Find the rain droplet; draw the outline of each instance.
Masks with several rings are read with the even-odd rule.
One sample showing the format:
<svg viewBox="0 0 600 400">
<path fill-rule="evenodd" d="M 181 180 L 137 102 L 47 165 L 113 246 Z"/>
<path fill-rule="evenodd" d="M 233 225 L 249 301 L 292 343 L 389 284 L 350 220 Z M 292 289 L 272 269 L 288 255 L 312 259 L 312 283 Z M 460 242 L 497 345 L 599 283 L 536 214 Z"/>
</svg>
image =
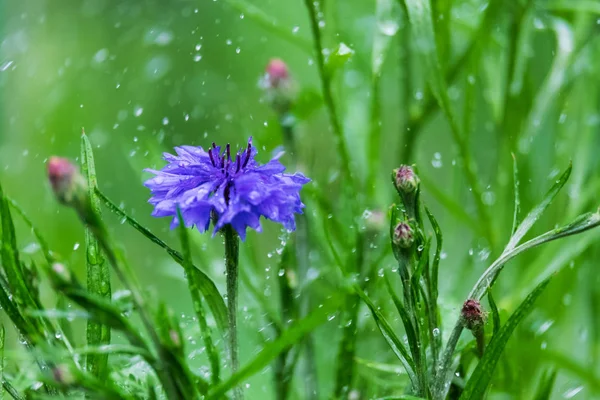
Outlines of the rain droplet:
<svg viewBox="0 0 600 400">
<path fill-rule="evenodd" d="M 80 246 L 80 244 L 79 243 L 75 243 L 73 249 L 74 251 L 78 249 Z"/>
</svg>

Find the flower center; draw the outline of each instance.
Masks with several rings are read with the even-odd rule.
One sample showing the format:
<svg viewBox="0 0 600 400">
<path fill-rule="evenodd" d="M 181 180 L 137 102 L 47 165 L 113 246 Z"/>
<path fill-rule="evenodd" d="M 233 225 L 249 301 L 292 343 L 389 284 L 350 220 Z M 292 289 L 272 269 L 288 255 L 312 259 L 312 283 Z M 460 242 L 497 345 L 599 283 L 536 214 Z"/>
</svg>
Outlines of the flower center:
<svg viewBox="0 0 600 400">
<path fill-rule="evenodd" d="M 251 140 L 249 140 L 247 148 L 238 151 L 235 157 L 235 170 L 231 170 L 232 161 L 231 154 L 231 148 L 229 142 L 226 146 L 226 149 L 219 159 L 220 155 L 214 142 L 212 143 L 212 147 L 207 151 L 212 165 L 216 168 L 220 168 L 225 175 L 225 177 L 235 174 L 246 167 L 251 157 L 252 147 Z"/>
</svg>

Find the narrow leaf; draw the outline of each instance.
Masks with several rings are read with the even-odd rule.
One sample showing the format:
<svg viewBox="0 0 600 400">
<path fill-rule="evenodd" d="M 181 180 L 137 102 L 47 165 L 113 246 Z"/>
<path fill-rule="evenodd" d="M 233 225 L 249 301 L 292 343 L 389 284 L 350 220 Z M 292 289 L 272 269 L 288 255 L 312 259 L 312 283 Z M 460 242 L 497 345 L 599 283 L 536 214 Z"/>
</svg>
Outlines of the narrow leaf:
<svg viewBox="0 0 600 400">
<path fill-rule="evenodd" d="M 194 266 L 193 278 L 195 279 L 199 289 L 202 293 L 211 311 L 220 330 L 223 335 L 227 332 L 228 323 L 227 310 L 223 299 L 216 286 L 209 276 L 202 272 L 198 267 Z M 151 241 L 164 249 L 175 261 L 181 265 L 183 264 L 183 256 L 178 252 L 170 247 L 146 228 L 139 224 L 136 220 L 129 216 L 109 199 L 97 188 L 96 193 L 99 198 L 111 212 L 115 213 L 120 219 L 125 221 L 135 229 Z"/>
<path fill-rule="evenodd" d="M 187 229 L 180 211 L 178 208 L 179 229 L 181 245 L 182 245 L 183 262 L 182 264 L 185 270 L 188 283 L 188 287 L 192 298 L 193 306 L 199 325 L 200 331 L 210 363 L 211 369 L 211 382 L 216 385 L 220 379 L 220 364 L 219 355 L 213 343 L 211 332 L 207 323 L 203 304 L 200 291 L 197 284 L 198 280 L 194 278 L 195 268 L 193 265 Z"/>
<path fill-rule="evenodd" d="M 415 364 L 401 340 L 397 336 L 393 329 L 382 314 L 364 292 L 356 285 L 354 289 L 368 307 L 376 323 L 384 338 L 394 353 L 401 362 L 411 378 L 411 381 L 416 382 L 415 369 Z"/>
<path fill-rule="evenodd" d="M 484 272 L 469 294 L 468 298 L 473 298 L 480 299 L 485 293 L 497 275 L 508 261 L 525 251 L 545 243 L 592 229 L 600 225 L 600 211 L 583 214 L 578 217 L 571 223 L 555 229 L 528 241 L 512 250 L 506 251 Z"/>
<path fill-rule="evenodd" d="M 550 400 L 557 374 L 557 369 L 553 369 L 545 372 L 539 382 L 540 382 L 534 398 L 534 400 Z"/>
<path fill-rule="evenodd" d="M 572 168 L 572 163 L 568 167 L 565 171 L 556 181 L 539 204 L 534 207 L 515 230 L 504 251 L 505 253 L 515 248 L 523 237 L 531 228 L 549 206 L 567 181 L 570 175 Z M 516 160 L 514 165 L 515 175 L 515 215 L 513 219 L 516 223 L 517 217 L 517 209 L 519 205 L 518 194 L 518 184 Z"/>
<path fill-rule="evenodd" d="M 39 300 L 34 297 L 28 287 L 24 275 L 18 251 L 14 226 L 8 202 L 0 186 L 0 214 L 2 230 L 1 254 L 2 266 L 9 284 L 17 306 L 34 309 L 42 307 L 39 304 Z"/>
<path fill-rule="evenodd" d="M 493 372 L 508 341 L 517 326 L 532 309 L 536 301 L 548 284 L 551 279 L 547 279 L 537 286 L 531 294 L 525 299 L 500 330 L 497 335 L 493 336 L 474 372 L 469 379 L 460 398 L 462 400 L 475 400 L 482 399 L 493 376 Z"/>
<path fill-rule="evenodd" d="M 387 56 L 390 45 L 393 38 L 399 30 L 399 16 L 394 13 L 394 0 L 376 0 L 376 27 L 374 33 L 371 60 L 372 77 L 379 77 L 384 62 Z"/>
<path fill-rule="evenodd" d="M 281 38 L 296 46 L 309 54 L 312 49 L 310 42 L 301 37 L 296 35 L 290 28 L 285 27 L 272 17 L 250 2 L 243 0 L 226 0 L 227 3 L 249 19 L 253 21 L 277 37 Z"/>
<path fill-rule="evenodd" d="M 100 246 L 91 230 L 87 226 L 85 231 L 86 249 L 87 290 L 91 293 L 96 294 L 107 299 L 111 299 L 111 288 L 109 267 L 101 253 Z M 96 195 L 97 182 L 93 152 L 91 145 L 86 135 L 82 133 L 81 140 L 81 171 L 87 182 L 88 190 L 92 210 L 99 218 L 101 214 L 100 203 Z M 96 346 L 110 343 L 111 337 L 110 327 L 90 320 L 87 322 L 86 337 L 88 346 Z M 108 355 L 89 353 L 86 359 L 86 369 L 101 380 L 106 379 L 108 372 Z"/>
<path fill-rule="evenodd" d="M 514 195 L 514 207 L 513 222 L 511 230 L 511 235 L 513 238 L 517 230 L 519 224 L 518 220 L 520 211 L 520 186 L 518 174 L 518 167 L 516 157 L 513 152 L 512 156 L 513 160 L 513 173 Z"/>
<path fill-rule="evenodd" d="M 272 342 L 266 344 L 258 355 L 251 361 L 240 369 L 226 381 L 213 388 L 209 393 L 206 400 L 213 399 L 221 399 L 224 394 L 251 376 L 259 372 L 283 351 L 298 343 L 310 332 L 320 325 L 326 322 L 331 314 L 335 313 L 341 305 L 341 298 L 332 298 L 322 307 L 318 308 L 306 317 L 293 324 L 290 328 L 283 332 L 279 338 Z"/>
<path fill-rule="evenodd" d="M 416 364 L 420 362 L 419 358 L 420 354 L 419 349 L 419 341 L 416 334 L 411 318 L 406 309 L 392 287 L 388 276 L 386 274 L 385 280 L 388 293 L 392 298 L 394 304 L 400 316 L 404 326 L 410 348 L 414 359 Z"/>
</svg>

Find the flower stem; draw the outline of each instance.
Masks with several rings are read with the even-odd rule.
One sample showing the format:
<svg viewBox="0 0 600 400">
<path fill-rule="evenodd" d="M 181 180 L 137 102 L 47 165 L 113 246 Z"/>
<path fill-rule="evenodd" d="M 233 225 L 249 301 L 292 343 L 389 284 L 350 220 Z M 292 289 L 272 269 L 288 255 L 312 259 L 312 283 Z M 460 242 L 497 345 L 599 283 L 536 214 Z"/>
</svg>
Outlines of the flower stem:
<svg viewBox="0 0 600 400">
<path fill-rule="evenodd" d="M 238 357 L 237 328 L 236 316 L 237 312 L 238 269 L 239 259 L 239 238 L 231 225 L 226 225 L 223 229 L 225 241 L 226 286 L 227 292 L 227 302 L 229 326 L 229 335 L 228 333 L 231 370 L 233 375 L 237 371 L 239 366 Z M 234 391 L 234 400 L 241 400 L 243 397 L 240 387 L 236 387 Z"/>
</svg>

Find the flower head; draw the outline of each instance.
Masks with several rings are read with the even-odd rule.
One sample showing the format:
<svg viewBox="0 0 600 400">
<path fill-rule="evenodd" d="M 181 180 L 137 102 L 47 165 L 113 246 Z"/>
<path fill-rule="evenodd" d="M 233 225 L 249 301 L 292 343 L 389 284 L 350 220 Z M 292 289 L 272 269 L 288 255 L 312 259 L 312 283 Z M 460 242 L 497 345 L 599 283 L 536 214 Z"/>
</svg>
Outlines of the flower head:
<svg viewBox="0 0 600 400">
<path fill-rule="evenodd" d="M 181 210 L 185 225 L 189 227 L 195 225 L 202 233 L 208 229 L 212 216 L 214 220 L 215 233 L 227 224 L 231 225 L 244 241 L 247 227 L 261 231 L 260 216 L 282 224 L 287 230 L 295 230 L 294 213 L 301 213 L 304 206 L 300 199 L 299 192 L 302 186 L 311 180 L 300 174 L 283 174 L 285 168 L 276 157 L 263 166 L 257 163 L 254 158 L 257 152 L 250 137 L 247 147 L 241 150 L 232 158 L 229 143 L 221 153 L 221 147 L 214 144 L 206 152 L 202 147 L 182 146 L 175 148 L 177 155 L 164 154 L 164 159 L 169 163 L 161 170 L 145 170 L 157 175 L 145 182 L 145 186 L 151 189 L 152 196 L 149 201 L 154 207 L 153 216 L 159 217 L 172 216 L 171 228 L 178 226 L 177 207 Z"/>
</svg>

